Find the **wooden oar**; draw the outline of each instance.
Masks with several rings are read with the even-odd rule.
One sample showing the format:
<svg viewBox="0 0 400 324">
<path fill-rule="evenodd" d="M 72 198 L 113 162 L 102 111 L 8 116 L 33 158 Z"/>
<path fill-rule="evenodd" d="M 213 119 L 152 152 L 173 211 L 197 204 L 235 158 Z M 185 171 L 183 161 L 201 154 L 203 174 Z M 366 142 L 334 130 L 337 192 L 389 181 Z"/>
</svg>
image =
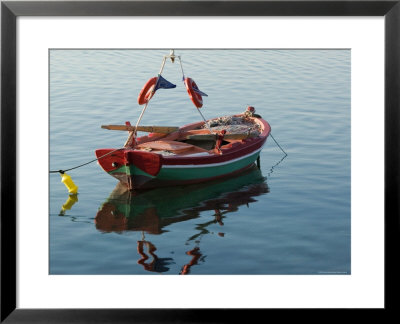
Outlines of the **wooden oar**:
<svg viewBox="0 0 400 324">
<path fill-rule="evenodd" d="M 147 132 L 168 134 L 173 132 L 179 130 L 179 127 L 165 126 L 137 126 L 137 131 Z M 130 132 L 135 131 L 135 126 L 121 125 L 102 125 L 101 128 L 105 129 L 114 130 L 124 131 L 128 131 Z"/>
<path fill-rule="evenodd" d="M 234 140 L 241 140 L 243 139 L 257 137 L 258 135 L 259 134 L 249 133 L 251 134 L 245 133 L 233 133 L 231 134 L 225 134 L 223 138 L 225 139 Z M 200 134 L 196 135 L 189 135 L 185 138 L 187 139 L 194 140 L 200 140 L 198 141 L 205 140 L 215 140 L 219 137 L 218 136 L 217 134 Z"/>
</svg>

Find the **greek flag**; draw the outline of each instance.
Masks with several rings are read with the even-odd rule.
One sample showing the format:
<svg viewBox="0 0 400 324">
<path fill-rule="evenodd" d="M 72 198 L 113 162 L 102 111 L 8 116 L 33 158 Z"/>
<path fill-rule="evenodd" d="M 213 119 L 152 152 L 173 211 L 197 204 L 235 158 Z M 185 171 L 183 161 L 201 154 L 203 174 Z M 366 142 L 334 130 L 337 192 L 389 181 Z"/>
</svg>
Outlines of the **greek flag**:
<svg viewBox="0 0 400 324">
<path fill-rule="evenodd" d="M 160 74 L 158 77 L 158 80 L 154 90 L 155 91 L 161 88 L 164 89 L 169 89 L 174 88 L 177 86 L 164 79 Z"/>
</svg>

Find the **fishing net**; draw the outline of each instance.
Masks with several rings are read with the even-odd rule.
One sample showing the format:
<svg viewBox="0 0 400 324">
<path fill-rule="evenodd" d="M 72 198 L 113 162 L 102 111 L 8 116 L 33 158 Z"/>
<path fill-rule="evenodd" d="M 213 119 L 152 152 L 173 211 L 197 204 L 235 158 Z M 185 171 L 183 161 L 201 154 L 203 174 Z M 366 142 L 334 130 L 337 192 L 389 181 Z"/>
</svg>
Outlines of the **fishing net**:
<svg viewBox="0 0 400 324">
<path fill-rule="evenodd" d="M 261 133 L 260 125 L 245 117 L 225 116 L 227 117 L 221 117 L 214 119 L 208 121 L 202 128 L 210 128 L 212 132 L 217 132 L 225 129 L 227 133 L 248 133 L 258 135 Z"/>
</svg>

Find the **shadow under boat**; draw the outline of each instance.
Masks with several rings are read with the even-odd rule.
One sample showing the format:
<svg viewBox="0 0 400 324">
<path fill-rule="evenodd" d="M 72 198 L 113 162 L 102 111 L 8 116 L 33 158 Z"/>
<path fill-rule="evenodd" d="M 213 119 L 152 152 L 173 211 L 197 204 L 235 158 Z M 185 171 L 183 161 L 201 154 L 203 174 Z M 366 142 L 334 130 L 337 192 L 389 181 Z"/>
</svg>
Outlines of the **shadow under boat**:
<svg viewBox="0 0 400 324">
<path fill-rule="evenodd" d="M 215 212 L 215 221 L 221 222 L 225 214 L 237 211 L 240 205 L 246 205 L 258 201 L 254 198 L 269 192 L 266 180 L 258 168 L 255 166 L 247 171 L 235 177 L 205 183 L 181 186 L 160 188 L 144 191 L 131 192 L 119 182 L 108 198 L 100 207 L 95 218 L 96 227 L 99 231 L 106 232 L 142 231 L 151 234 L 160 234 L 164 232 L 163 228 L 171 224 L 192 219 L 199 217 L 201 212 L 211 210 Z"/>
</svg>

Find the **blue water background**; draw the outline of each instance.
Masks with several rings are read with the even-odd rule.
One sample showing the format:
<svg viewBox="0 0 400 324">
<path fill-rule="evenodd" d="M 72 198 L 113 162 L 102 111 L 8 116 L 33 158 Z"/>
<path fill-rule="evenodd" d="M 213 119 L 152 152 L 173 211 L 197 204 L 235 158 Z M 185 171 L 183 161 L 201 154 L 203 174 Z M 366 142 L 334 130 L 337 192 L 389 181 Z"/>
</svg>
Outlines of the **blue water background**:
<svg viewBox="0 0 400 324">
<path fill-rule="evenodd" d="M 216 182 L 199 188 L 195 186 L 177 188 L 129 200 L 123 197 L 108 199 L 118 182 L 103 171 L 96 162 L 68 172 L 79 187 L 78 201 L 70 209 L 60 213 L 68 198 L 68 192 L 57 173 L 49 175 L 50 237 L 49 274 L 179 274 L 185 268 L 189 274 L 351 274 L 351 231 L 350 196 L 351 50 L 175 50 L 182 58 L 185 74 L 195 80 L 200 89 L 207 94 L 202 111 L 206 118 L 243 112 L 248 105 L 254 106 L 259 114 L 270 123 L 273 136 L 287 153 L 286 157 L 270 136 L 261 152 L 261 173 L 254 171 L 231 182 Z M 50 132 L 50 170 L 67 169 L 94 159 L 94 151 L 99 148 L 120 148 L 126 140 L 126 133 L 101 129 L 100 125 L 135 123 L 142 107 L 137 104 L 137 97 L 144 83 L 159 72 L 162 57 L 170 50 L 124 50 L 50 50 L 49 60 Z M 201 119 L 186 93 L 179 64 L 167 62 L 162 75 L 178 87 L 174 89 L 160 89 L 151 101 L 141 123 L 145 125 L 181 126 Z M 132 213 L 125 228 L 117 225 L 111 228 L 96 224 L 96 216 L 108 202 Z M 145 249 L 148 259 L 143 260 L 137 249 L 137 241 L 151 242 L 156 249 L 153 256 Z M 160 219 L 159 233 L 146 230 L 147 222 Z"/>
</svg>

